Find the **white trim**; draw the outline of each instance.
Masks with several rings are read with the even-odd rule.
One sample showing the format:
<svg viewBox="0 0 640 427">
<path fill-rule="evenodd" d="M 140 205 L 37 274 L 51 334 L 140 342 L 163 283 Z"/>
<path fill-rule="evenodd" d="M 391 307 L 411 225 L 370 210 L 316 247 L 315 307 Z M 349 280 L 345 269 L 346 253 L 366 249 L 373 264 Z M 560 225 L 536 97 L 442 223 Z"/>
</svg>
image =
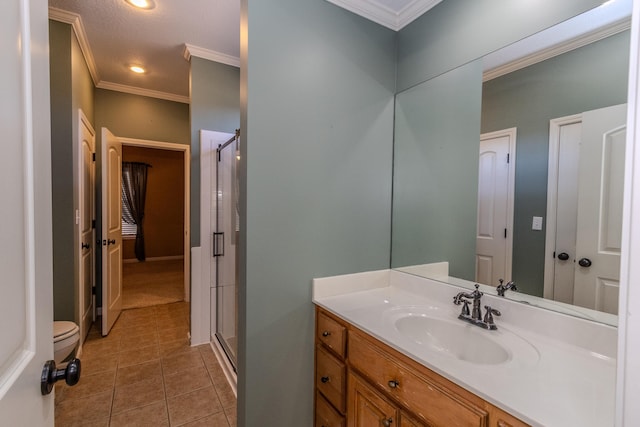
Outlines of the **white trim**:
<svg viewBox="0 0 640 427">
<path fill-rule="evenodd" d="M 631 25 L 631 19 L 628 17 L 605 26 L 560 43 L 548 47 L 489 70 L 483 72 L 483 83 L 501 76 L 560 55 L 611 36 L 629 29 Z"/>
<path fill-rule="evenodd" d="M 100 78 L 96 63 L 91 50 L 83 23 L 80 15 L 53 7 L 49 7 L 49 19 L 68 24 L 72 26 L 91 76 L 93 81 L 96 86 L 100 83 Z"/>
<path fill-rule="evenodd" d="M 147 257 L 144 262 L 155 262 L 162 261 L 177 260 L 184 259 L 184 255 L 174 255 L 176 256 L 171 256 L 151 257 Z M 137 263 L 141 262 L 138 259 L 134 258 L 132 259 L 123 259 L 123 263 Z"/>
<path fill-rule="evenodd" d="M 640 90 L 640 1 L 634 1 L 633 6 L 629 70 L 627 122 L 627 134 L 625 158 L 625 174 L 621 258 L 620 292 L 619 297 L 616 399 L 616 426 L 640 426 L 640 407 L 636 399 L 640 394 L 640 318 L 635 312 L 640 305 L 640 289 L 636 286 L 640 281 L 640 227 L 638 223 L 640 216 L 640 172 L 637 168 L 640 164 L 640 150 L 636 148 L 640 142 L 640 110 L 639 106 Z M 636 223 L 634 228 L 634 218 Z"/>
<path fill-rule="evenodd" d="M 516 150 L 517 128 L 513 127 L 497 131 L 486 133 L 480 135 L 480 141 L 490 139 L 501 137 L 508 137 L 509 143 L 509 157 L 508 177 L 507 200 L 507 236 L 505 260 L 505 279 L 511 280 L 512 276 L 513 249 L 514 219 L 515 182 Z"/>
<path fill-rule="evenodd" d="M 184 283 L 185 301 L 190 302 L 190 278 L 191 274 L 190 265 L 191 258 L 190 253 L 190 176 L 191 154 L 189 145 L 165 142 L 138 139 L 122 137 L 118 137 L 123 146 L 132 146 L 161 149 L 175 151 L 180 151 L 184 152 L 183 160 L 184 164 L 184 233 L 183 237 L 184 245 Z"/>
<path fill-rule="evenodd" d="M 564 126 L 582 122 L 582 113 L 550 120 L 548 159 L 547 198 L 546 226 L 545 249 L 544 280 L 543 296 L 547 299 L 553 299 L 554 291 L 554 272 L 555 264 L 553 256 L 555 249 L 556 224 L 557 210 L 557 185 L 559 169 L 559 159 L 560 129 Z"/>
<path fill-rule="evenodd" d="M 193 247 L 191 250 L 192 266 L 191 273 L 191 285 L 192 301 L 190 315 L 191 332 L 190 339 L 190 344 L 194 346 L 206 343 L 208 341 L 210 332 L 209 317 L 209 287 L 202 283 L 201 274 L 201 268 L 202 260 L 201 247 Z"/>
<path fill-rule="evenodd" d="M 395 31 L 397 31 L 401 29 L 441 2 L 443 0 L 415 0 L 411 2 L 401 10 L 397 11 L 371 0 L 326 0 L 333 4 L 379 24 Z"/>
<path fill-rule="evenodd" d="M 212 61 L 240 68 L 240 58 L 238 57 L 215 51 L 189 44 L 185 44 L 183 55 L 186 60 L 190 61 L 191 57 L 193 56 Z"/>
<path fill-rule="evenodd" d="M 190 104 L 190 97 L 175 94 L 147 89 L 105 81 L 100 81 L 96 86 L 96 88 L 121 92 L 136 95 L 143 96 L 170 101 L 188 104 Z"/>
<path fill-rule="evenodd" d="M 216 337 L 213 334 L 210 338 L 210 345 L 221 367 L 229 385 L 233 392 L 237 399 L 237 375 L 232 366 L 224 351 L 221 347 Z"/>
</svg>

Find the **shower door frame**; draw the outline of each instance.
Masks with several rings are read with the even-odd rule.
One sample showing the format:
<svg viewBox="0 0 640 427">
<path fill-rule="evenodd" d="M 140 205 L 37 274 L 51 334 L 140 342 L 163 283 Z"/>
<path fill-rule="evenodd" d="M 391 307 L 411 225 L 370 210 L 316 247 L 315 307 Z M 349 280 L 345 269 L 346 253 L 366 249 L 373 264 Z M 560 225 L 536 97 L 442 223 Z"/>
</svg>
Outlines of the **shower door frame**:
<svg viewBox="0 0 640 427">
<path fill-rule="evenodd" d="M 221 256 L 224 257 L 225 250 L 225 236 L 226 231 L 222 222 L 220 200 L 221 196 L 220 185 L 220 168 L 222 160 L 222 153 L 224 149 L 231 150 L 234 143 L 237 149 L 239 135 L 237 134 L 222 144 L 219 144 L 216 150 L 216 156 L 214 160 L 216 165 L 215 171 L 216 183 L 215 214 L 216 212 L 215 230 L 212 234 L 212 251 L 216 266 L 215 271 L 216 312 L 215 330 L 214 335 L 230 362 L 235 372 L 237 372 L 237 342 L 235 351 L 232 350 L 230 345 L 221 330 L 222 322 L 221 316 L 224 316 L 224 310 L 221 309 L 222 298 L 221 294 L 223 286 L 220 285 L 221 275 Z M 237 340 L 237 312 L 238 308 L 237 293 L 237 256 L 238 254 L 234 253 L 234 267 L 233 274 L 234 280 L 235 308 L 233 314 L 234 318 L 235 339 Z M 231 169 L 231 196 L 230 203 L 233 203 L 234 185 L 237 185 L 236 178 L 237 170 L 232 164 Z M 222 235 L 222 253 L 216 252 L 217 244 L 217 236 Z M 235 155 L 230 156 L 234 164 Z M 226 239 L 232 240 L 232 236 L 228 236 Z M 230 235 L 237 231 L 232 229 Z M 237 252 L 237 245 L 234 246 Z"/>
</svg>

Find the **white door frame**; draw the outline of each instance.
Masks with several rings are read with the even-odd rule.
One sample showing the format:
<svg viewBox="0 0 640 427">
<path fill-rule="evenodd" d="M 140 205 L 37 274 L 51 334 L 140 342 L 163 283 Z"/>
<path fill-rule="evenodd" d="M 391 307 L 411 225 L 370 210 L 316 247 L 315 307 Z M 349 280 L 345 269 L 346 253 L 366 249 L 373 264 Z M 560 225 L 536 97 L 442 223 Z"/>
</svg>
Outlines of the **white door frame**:
<svg viewBox="0 0 640 427">
<path fill-rule="evenodd" d="M 514 224 L 514 209 L 515 187 L 516 143 L 517 129 L 518 128 L 514 127 L 487 133 L 480 134 L 480 141 L 490 139 L 504 137 L 508 137 L 509 143 L 508 181 L 507 196 L 507 229 L 505 261 L 505 281 L 512 280 L 513 237 L 514 231 L 513 222 Z"/>
<path fill-rule="evenodd" d="M 553 254 L 555 250 L 555 238 L 557 229 L 556 225 L 557 209 L 557 185 L 559 170 L 560 132 L 562 127 L 573 124 L 582 122 L 582 114 L 576 114 L 550 120 L 548 162 L 547 199 L 545 250 L 544 279 L 544 287 L 543 294 L 545 299 L 553 299 L 554 293 L 554 270 L 555 266 Z"/>
<path fill-rule="evenodd" d="M 184 297 L 186 302 L 191 301 L 190 288 L 190 267 L 191 263 L 190 250 L 190 160 L 191 158 L 189 145 L 149 140 L 136 139 L 124 137 L 118 137 L 124 146 L 151 148 L 183 152 L 184 172 L 184 228 L 183 232 L 184 272 Z"/>
<path fill-rule="evenodd" d="M 640 287 L 636 286 L 640 283 L 640 229 L 638 225 L 640 214 L 640 107 L 638 101 L 640 97 L 640 1 L 634 1 L 633 6 L 630 47 L 627 123 L 627 135 L 625 157 L 625 174 L 621 262 L 619 309 L 616 396 L 616 416 L 615 425 L 619 427 L 640 425 L 640 406 L 637 401 L 640 391 L 640 318 L 637 313 L 640 308 Z M 632 221 L 635 217 L 635 228 Z"/>
</svg>

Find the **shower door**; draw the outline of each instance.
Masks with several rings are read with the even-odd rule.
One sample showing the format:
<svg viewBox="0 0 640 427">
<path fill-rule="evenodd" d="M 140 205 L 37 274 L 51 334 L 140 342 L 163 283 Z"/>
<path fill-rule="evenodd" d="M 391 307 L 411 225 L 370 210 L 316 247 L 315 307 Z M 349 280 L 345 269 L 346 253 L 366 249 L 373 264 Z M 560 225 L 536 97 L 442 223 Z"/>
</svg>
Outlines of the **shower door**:
<svg viewBox="0 0 640 427">
<path fill-rule="evenodd" d="M 214 256 L 216 260 L 216 331 L 215 335 L 235 369 L 237 357 L 237 263 L 236 251 L 239 229 L 239 218 L 238 209 L 239 189 L 237 171 L 239 140 L 237 136 L 226 143 L 219 146 L 217 151 L 216 174 L 216 200 L 214 244 Z"/>
</svg>

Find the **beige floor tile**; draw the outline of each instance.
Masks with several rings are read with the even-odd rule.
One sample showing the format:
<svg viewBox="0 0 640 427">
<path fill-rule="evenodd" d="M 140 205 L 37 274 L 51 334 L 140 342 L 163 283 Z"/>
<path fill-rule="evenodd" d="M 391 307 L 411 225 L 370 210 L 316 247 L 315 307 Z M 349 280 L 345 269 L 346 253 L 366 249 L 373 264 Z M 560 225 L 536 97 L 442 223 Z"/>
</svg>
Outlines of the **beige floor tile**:
<svg viewBox="0 0 640 427">
<path fill-rule="evenodd" d="M 185 353 L 198 352 L 196 348 L 190 346 L 189 341 L 187 337 L 181 339 L 164 343 L 159 344 L 159 349 L 161 357 L 167 357 L 179 354 Z"/>
<path fill-rule="evenodd" d="M 218 396 L 223 408 L 228 408 L 236 405 L 237 400 L 236 397 L 227 381 L 223 381 L 225 382 L 216 383 L 214 387 L 215 387 Z"/>
<path fill-rule="evenodd" d="M 158 332 L 158 338 L 160 343 L 164 343 L 181 339 L 188 337 L 188 327 L 184 326 L 168 329 L 163 329 Z"/>
<path fill-rule="evenodd" d="M 146 380 L 123 386 L 118 386 L 115 388 L 112 412 L 114 414 L 160 401 L 164 401 L 165 397 L 164 389 L 162 379 L 157 379 Z"/>
<path fill-rule="evenodd" d="M 232 406 L 234 407 L 225 408 L 224 411 L 227 417 L 228 422 L 230 427 L 237 427 L 237 406 Z"/>
<path fill-rule="evenodd" d="M 170 421 L 172 425 L 180 425 L 188 422 L 195 421 L 222 411 L 222 407 L 218 399 L 213 387 L 208 387 L 175 397 L 167 399 L 169 412 Z"/>
<path fill-rule="evenodd" d="M 137 408 L 117 414 L 112 417 L 110 427 L 132 427 L 147 426 L 152 427 L 169 426 L 168 413 L 165 401 L 160 401 L 153 404 Z"/>
<path fill-rule="evenodd" d="M 103 356 L 109 354 L 114 354 L 120 352 L 120 340 L 113 339 L 109 340 L 105 339 L 90 341 L 85 341 L 82 353 L 83 357 L 92 357 Z"/>
<path fill-rule="evenodd" d="M 142 323 L 140 324 L 131 324 L 130 326 L 124 327 L 119 330 L 123 337 L 127 337 L 143 335 L 148 334 L 153 334 L 157 333 L 157 327 L 155 323 Z"/>
<path fill-rule="evenodd" d="M 219 412 L 217 413 L 198 420 L 186 423 L 181 425 L 181 427 L 229 427 L 229 424 L 224 412 Z"/>
<path fill-rule="evenodd" d="M 165 375 L 164 377 L 166 394 L 168 398 L 190 392 L 200 388 L 209 387 L 212 385 L 206 368 L 202 367 L 197 367 L 185 370 L 184 370 L 172 375 Z"/>
<path fill-rule="evenodd" d="M 153 360 L 160 358 L 158 345 L 151 345 L 153 346 L 144 347 L 137 349 L 123 351 L 118 354 L 118 364 L 119 368 L 134 365 Z"/>
<path fill-rule="evenodd" d="M 98 373 L 108 371 L 115 371 L 117 368 L 117 360 L 118 362 L 117 354 L 107 354 L 103 355 L 98 354 L 90 356 L 81 356 L 81 368 L 82 376 L 92 375 Z"/>
<path fill-rule="evenodd" d="M 144 334 L 134 335 L 127 335 L 122 337 L 120 347 L 121 345 L 121 350 L 126 349 L 136 348 L 149 346 L 158 344 L 158 335 L 155 330 L 151 332 L 145 332 Z"/>
<path fill-rule="evenodd" d="M 83 398 L 72 399 L 68 399 L 56 405 L 55 420 L 56 426 L 95 425 L 108 425 L 112 401 L 112 390 L 108 391 Z"/>
<path fill-rule="evenodd" d="M 82 398 L 112 390 L 114 385 L 116 371 L 110 371 L 89 375 L 81 375 L 80 381 L 75 386 L 71 387 L 65 386 L 66 388 L 62 397 L 62 402 L 72 399 Z"/>
<path fill-rule="evenodd" d="M 140 364 L 123 367 L 118 369 L 116 377 L 115 387 L 132 384 L 142 381 L 156 379 L 161 379 L 162 375 L 160 360 L 154 360 L 149 362 L 145 362 Z"/>
<path fill-rule="evenodd" d="M 192 352 L 188 353 L 180 354 L 162 358 L 163 373 L 165 376 L 174 374 L 183 370 L 204 366 L 203 360 L 199 352 Z"/>
<path fill-rule="evenodd" d="M 179 327 L 188 328 L 188 323 L 186 318 L 182 316 L 158 316 L 156 319 L 156 324 L 159 331 L 166 329 L 170 329 Z"/>
<path fill-rule="evenodd" d="M 221 366 L 217 363 L 215 364 L 207 364 L 205 365 L 210 375 L 212 382 L 216 385 L 227 384 L 227 379 Z"/>
</svg>

